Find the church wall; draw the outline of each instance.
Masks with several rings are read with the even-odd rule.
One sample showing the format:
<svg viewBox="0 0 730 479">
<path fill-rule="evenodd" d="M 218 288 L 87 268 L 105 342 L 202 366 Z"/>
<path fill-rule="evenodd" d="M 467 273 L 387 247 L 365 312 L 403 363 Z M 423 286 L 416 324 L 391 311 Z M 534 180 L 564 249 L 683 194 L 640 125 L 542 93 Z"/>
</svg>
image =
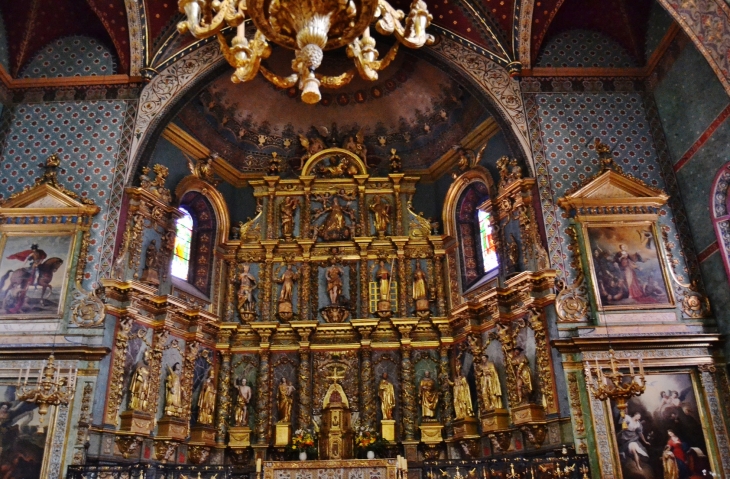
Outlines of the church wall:
<svg viewBox="0 0 730 479">
<path fill-rule="evenodd" d="M 49 78 L 83 76 L 113 75 L 116 71 L 115 59 L 112 51 L 94 38 L 77 35 L 56 39 L 37 51 L 20 73 L 20 78 Z"/>
<path fill-rule="evenodd" d="M 710 214 L 710 203 L 713 181 L 717 172 L 727 161 L 727 146 L 730 142 L 730 123 L 726 120 L 730 109 L 730 99 L 708 63 L 691 42 L 684 40 L 684 47 L 670 68 L 660 80 L 653 92 L 659 114 L 666 138 L 692 235 L 699 258 L 703 282 L 722 331 L 727 331 L 730 317 L 730 289 L 722 258 L 722 250 L 717 248 L 717 241 Z"/>
<path fill-rule="evenodd" d="M 586 30 L 575 29 L 559 33 L 545 43 L 535 63 L 535 67 L 601 67 L 624 68 L 637 66 L 635 60 L 614 40 L 600 33 Z"/>
<path fill-rule="evenodd" d="M 599 138 L 613 149 L 614 159 L 624 170 L 653 186 L 664 190 L 675 197 L 678 192 L 669 186 L 662 172 L 663 162 L 669 161 L 657 155 L 656 139 L 652 133 L 650 116 L 644 103 L 644 94 L 637 91 L 610 91 L 598 92 L 566 91 L 559 92 L 525 93 L 526 107 L 533 132 L 533 148 L 538 170 L 538 182 L 552 267 L 562 271 L 570 281 L 575 277 L 570 263 L 573 258 L 569 237 L 565 231 L 570 223 L 564 211 L 557 206 L 557 200 L 589 178 L 599 172 L 597 156 L 593 147 L 594 139 Z M 666 205 L 661 211 L 659 224 L 670 226 L 672 239 L 677 240 L 676 212 Z M 563 87 L 572 86 L 568 80 Z"/>
<path fill-rule="evenodd" d="M 5 21 L 4 17 L 0 11 L 0 65 L 7 71 L 9 71 L 9 53 L 7 35 L 7 31 L 5 25 Z"/>
</svg>

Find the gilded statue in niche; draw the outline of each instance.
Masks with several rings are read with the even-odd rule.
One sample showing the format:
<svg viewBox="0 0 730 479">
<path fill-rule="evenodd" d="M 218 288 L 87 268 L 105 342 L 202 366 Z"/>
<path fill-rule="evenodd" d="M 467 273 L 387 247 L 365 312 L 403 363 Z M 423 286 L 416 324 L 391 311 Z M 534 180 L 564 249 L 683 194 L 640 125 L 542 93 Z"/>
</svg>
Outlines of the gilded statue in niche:
<svg viewBox="0 0 730 479">
<path fill-rule="evenodd" d="M 152 239 L 148 245 L 145 254 L 145 266 L 140 279 L 141 281 L 157 285 L 159 283 L 158 270 L 157 272 L 158 264 L 158 254 L 159 252 L 156 246 L 156 240 Z"/>
<path fill-rule="evenodd" d="M 343 280 L 344 270 L 336 264 L 332 264 L 326 271 L 325 276 L 327 283 L 327 291 L 330 303 L 330 305 L 335 306 L 340 304 L 343 292 Z"/>
<path fill-rule="evenodd" d="M 171 367 L 168 366 L 168 373 L 166 381 L 166 392 L 164 412 L 169 416 L 179 417 L 182 413 L 182 395 L 180 373 L 180 363 L 176 363 Z"/>
<path fill-rule="evenodd" d="M 148 364 L 150 355 L 150 351 L 148 348 L 144 353 L 141 363 L 135 369 L 130 388 L 130 396 L 128 404 L 128 409 L 133 410 L 146 411 L 147 409 L 149 394 L 149 380 L 150 372 Z"/>
<path fill-rule="evenodd" d="M 515 347 L 511 352 L 511 358 L 509 359 L 510 367 L 513 368 L 516 381 L 516 388 L 518 403 L 523 404 L 529 401 L 534 388 L 533 384 L 532 373 L 530 368 L 529 361 L 524 352 L 523 348 L 519 347 Z"/>
<path fill-rule="evenodd" d="M 287 320 L 291 318 L 293 313 L 293 308 L 292 303 L 295 284 L 299 279 L 299 275 L 298 271 L 294 270 L 292 264 L 287 264 L 285 269 L 279 278 L 275 279 L 274 282 L 281 285 L 278 303 L 278 312 L 280 317 Z"/>
<path fill-rule="evenodd" d="M 421 414 L 423 419 L 435 419 L 439 398 L 436 383 L 433 378 L 431 378 L 429 371 L 426 371 L 419 384 L 419 390 L 418 395 L 421 406 Z"/>
<path fill-rule="evenodd" d="M 294 396 L 295 388 L 287 379 L 282 377 L 278 389 L 277 407 L 278 413 L 279 423 L 291 423 L 291 416 Z"/>
<path fill-rule="evenodd" d="M 248 386 L 246 378 L 240 378 L 235 381 L 235 385 L 237 392 L 236 404 L 234 414 L 235 424 L 238 426 L 248 426 L 249 416 L 248 405 L 252 397 L 252 390 L 250 386 Z"/>
<path fill-rule="evenodd" d="M 385 301 L 390 302 L 390 296 L 391 272 L 386 266 L 384 260 L 380 260 L 375 271 L 375 281 L 378 286 L 379 301 Z"/>
<path fill-rule="evenodd" d="M 213 419 L 215 406 L 216 392 L 215 381 L 214 383 L 215 373 L 212 367 L 208 376 L 202 386 L 198 400 L 198 422 L 202 424 L 207 424 L 209 425 L 213 423 Z"/>
<path fill-rule="evenodd" d="M 490 361 L 488 355 L 483 355 L 478 363 L 475 362 L 474 367 L 477 380 L 477 385 L 484 403 L 484 408 L 488 411 L 503 408 L 502 399 L 502 390 L 497 370 L 494 363 Z"/>
<path fill-rule="evenodd" d="M 393 384 L 389 381 L 387 372 L 384 372 L 378 387 L 378 395 L 381 402 L 381 410 L 383 419 L 388 420 L 393 419 L 393 413 L 395 406 L 395 396 Z"/>
<path fill-rule="evenodd" d="M 296 210 L 300 203 L 298 198 L 293 196 L 288 196 L 280 203 L 280 212 L 281 228 L 282 234 L 285 239 L 289 240 L 293 237 L 294 229 L 294 218 Z"/>
<path fill-rule="evenodd" d="M 356 224 L 357 220 L 355 212 L 351 207 L 351 202 L 356 200 L 356 196 L 342 190 L 332 196 L 330 193 L 315 196 L 313 200 L 322 204 L 321 208 L 313 210 L 312 222 L 316 222 L 321 217 L 326 215 L 324 221 L 319 225 L 313 227 L 314 236 L 324 241 L 336 241 L 349 240 L 353 236 L 353 232 L 347 222 L 348 217 L 352 225 Z M 340 204 L 340 200 L 345 201 L 344 205 Z"/>
<path fill-rule="evenodd" d="M 415 308 L 417 312 L 429 311 L 430 307 L 428 297 L 428 287 L 426 274 L 421 267 L 419 260 L 416 260 L 416 265 L 413 274 L 412 297 L 415 304 Z"/>
<path fill-rule="evenodd" d="M 255 313 L 255 301 L 254 292 L 257 287 L 257 280 L 250 272 L 250 266 L 247 262 L 242 265 L 242 271 L 238 274 L 239 286 L 237 295 L 238 299 L 238 309 L 242 319 L 252 319 L 252 317 Z"/>
<path fill-rule="evenodd" d="M 462 419 L 474 416 L 472 400 L 469 386 L 466 379 L 461 372 L 461 367 L 457 365 L 456 375 L 454 380 L 451 384 L 453 385 L 453 398 L 454 410 L 456 419 Z"/>
<path fill-rule="evenodd" d="M 372 199 L 368 206 L 373 215 L 373 224 L 379 237 L 383 238 L 387 232 L 387 229 L 390 222 L 390 214 L 391 206 L 387 199 L 376 194 Z"/>
</svg>

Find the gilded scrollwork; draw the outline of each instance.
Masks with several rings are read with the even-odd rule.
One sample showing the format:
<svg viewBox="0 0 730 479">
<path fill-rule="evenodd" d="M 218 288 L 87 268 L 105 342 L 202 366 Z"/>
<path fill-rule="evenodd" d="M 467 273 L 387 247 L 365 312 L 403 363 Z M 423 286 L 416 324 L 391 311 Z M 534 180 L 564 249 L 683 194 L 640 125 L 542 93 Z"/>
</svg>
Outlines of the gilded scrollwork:
<svg viewBox="0 0 730 479">
<path fill-rule="evenodd" d="M 569 399 L 573 421 L 576 433 L 582 436 L 585 432 L 586 428 L 584 423 L 582 406 L 580 396 L 580 386 L 578 380 L 578 373 L 568 373 L 568 385 Z"/>
<path fill-rule="evenodd" d="M 571 267 L 576 273 L 573 283 L 569 285 L 561 281 L 562 286 L 556 297 L 555 305 L 557 314 L 559 319 L 564 322 L 580 322 L 587 321 L 588 309 L 588 293 L 584 278 L 582 262 L 578 245 L 577 234 L 576 228 L 572 226 L 566 229 L 566 233 L 571 237 L 571 246 L 573 257 L 571 263 Z"/>
<path fill-rule="evenodd" d="M 535 308 L 529 308 L 527 321 L 529 326 L 534 332 L 536 363 L 537 374 L 540 385 L 540 390 L 544 399 L 544 404 L 549 411 L 556 407 L 553 391 L 553 376 L 550 361 L 550 357 L 549 346 L 545 324 L 539 311 Z"/>
<path fill-rule="evenodd" d="M 119 322 L 120 326 L 115 339 L 114 357 L 111 370 L 110 387 L 107 402 L 107 406 L 105 420 L 105 424 L 118 425 L 118 415 L 121 404 L 123 393 L 123 380 L 128 344 L 133 323 L 131 317 L 122 317 Z"/>
</svg>

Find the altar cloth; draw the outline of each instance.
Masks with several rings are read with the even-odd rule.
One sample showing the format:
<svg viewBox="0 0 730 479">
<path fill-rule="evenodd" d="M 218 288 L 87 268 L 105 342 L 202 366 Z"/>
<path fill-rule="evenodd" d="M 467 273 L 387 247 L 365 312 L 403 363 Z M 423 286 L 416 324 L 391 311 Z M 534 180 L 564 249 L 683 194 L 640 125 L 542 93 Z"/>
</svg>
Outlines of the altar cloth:
<svg viewBox="0 0 730 479">
<path fill-rule="evenodd" d="M 263 461 L 263 479 L 396 479 L 396 459 L 347 459 L 345 460 L 279 461 Z"/>
</svg>

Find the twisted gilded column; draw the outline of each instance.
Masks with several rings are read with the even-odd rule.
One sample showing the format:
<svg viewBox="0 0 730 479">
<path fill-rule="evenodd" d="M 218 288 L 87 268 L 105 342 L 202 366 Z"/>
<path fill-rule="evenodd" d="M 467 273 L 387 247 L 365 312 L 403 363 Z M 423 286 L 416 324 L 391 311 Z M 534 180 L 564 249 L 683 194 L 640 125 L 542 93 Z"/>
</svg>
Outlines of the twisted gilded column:
<svg viewBox="0 0 730 479">
<path fill-rule="evenodd" d="M 375 392 L 377 388 L 374 378 L 372 363 L 372 349 L 370 344 L 363 344 L 361 348 L 360 390 L 360 394 L 361 418 L 363 418 L 364 425 L 370 428 L 376 429 L 376 407 Z"/>
<path fill-rule="evenodd" d="M 453 425 L 454 416 L 455 416 L 453 405 L 452 389 L 450 386 L 451 381 L 450 366 L 450 348 L 447 344 L 440 347 L 439 380 L 443 394 L 442 407 L 442 418 L 446 431 L 447 437 L 451 438 L 454 434 Z"/>
<path fill-rule="evenodd" d="M 311 266 L 309 261 L 306 261 L 302 264 L 300 278 L 302 279 L 301 283 L 300 294 L 298 309 L 299 319 L 305 321 L 309 319 L 311 314 L 311 309 L 310 304 L 311 288 L 312 284 L 309 280 L 311 273 Z"/>
<path fill-rule="evenodd" d="M 236 307 L 236 301 L 237 301 L 235 288 L 236 274 L 236 262 L 233 260 L 229 260 L 225 262 L 227 269 L 227 279 L 228 283 L 226 286 L 226 300 L 225 321 L 230 322 L 234 322 Z"/>
<path fill-rule="evenodd" d="M 399 294 L 398 303 L 398 310 L 400 317 L 406 318 L 407 314 L 406 298 L 407 296 L 407 284 L 408 280 L 406 272 L 406 259 L 403 249 L 398 249 L 398 258 L 397 262 L 398 266 Z"/>
<path fill-rule="evenodd" d="M 438 316 L 442 317 L 446 316 L 445 288 L 444 287 L 444 273 L 443 264 L 444 256 L 441 254 L 437 254 L 434 258 L 435 279 L 437 295 L 437 312 Z"/>
<path fill-rule="evenodd" d="M 415 422 L 417 415 L 415 391 L 415 376 L 411 356 L 412 349 L 410 344 L 403 344 L 401 350 L 402 354 L 401 367 L 402 390 L 403 426 L 405 438 L 406 441 L 414 441 L 416 425 Z"/>
<path fill-rule="evenodd" d="M 270 321 L 273 319 L 271 303 L 272 303 L 272 291 L 271 291 L 273 272 L 273 260 L 268 253 L 264 265 L 264 278 L 261 282 L 264 286 L 263 292 L 262 307 L 261 315 L 264 321 Z"/>
<path fill-rule="evenodd" d="M 218 376 L 218 385 L 216 415 L 216 444 L 225 445 L 230 412 L 231 399 L 230 392 L 231 362 L 231 355 L 230 351 L 226 350 L 220 352 L 222 360 Z"/>
<path fill-rule="evenodd" d="M 271 370 L 269 361 L 270 359 L 270 352 L 268 348 L 261 350 L 256 392 L 256 411 L 257 413 L 255 425 L 256 441 L 258 445 L 266 445 L 268 442 L 269 431 L 271 391 L 270 390 L 271 383 L 270 378 Z"/>
<path fill-rule="evenodd" d="M 312 424 L 311 409 L 312 411 L 312 389 L 311 366 L 311 350 L 307 347 L 302 347 L 299 352 L 298 384 L 299 394 L 299 409 L 297 418 L 298 422 L 298 429 L 310 428 Z"/>
<path fill-rule="evenodd" d="M 112 367 L 112 371 L 104 423 L 108 425 L 117 425 L 117 416 L 121 405 L 123 392 L 122 389 L 124 372 L 124 368 L 128 347 L 129 336 L 132 326 L 132 319 L 129 317 L 121 317 L 119 330 L 116 337 Z"/>
</svg>

